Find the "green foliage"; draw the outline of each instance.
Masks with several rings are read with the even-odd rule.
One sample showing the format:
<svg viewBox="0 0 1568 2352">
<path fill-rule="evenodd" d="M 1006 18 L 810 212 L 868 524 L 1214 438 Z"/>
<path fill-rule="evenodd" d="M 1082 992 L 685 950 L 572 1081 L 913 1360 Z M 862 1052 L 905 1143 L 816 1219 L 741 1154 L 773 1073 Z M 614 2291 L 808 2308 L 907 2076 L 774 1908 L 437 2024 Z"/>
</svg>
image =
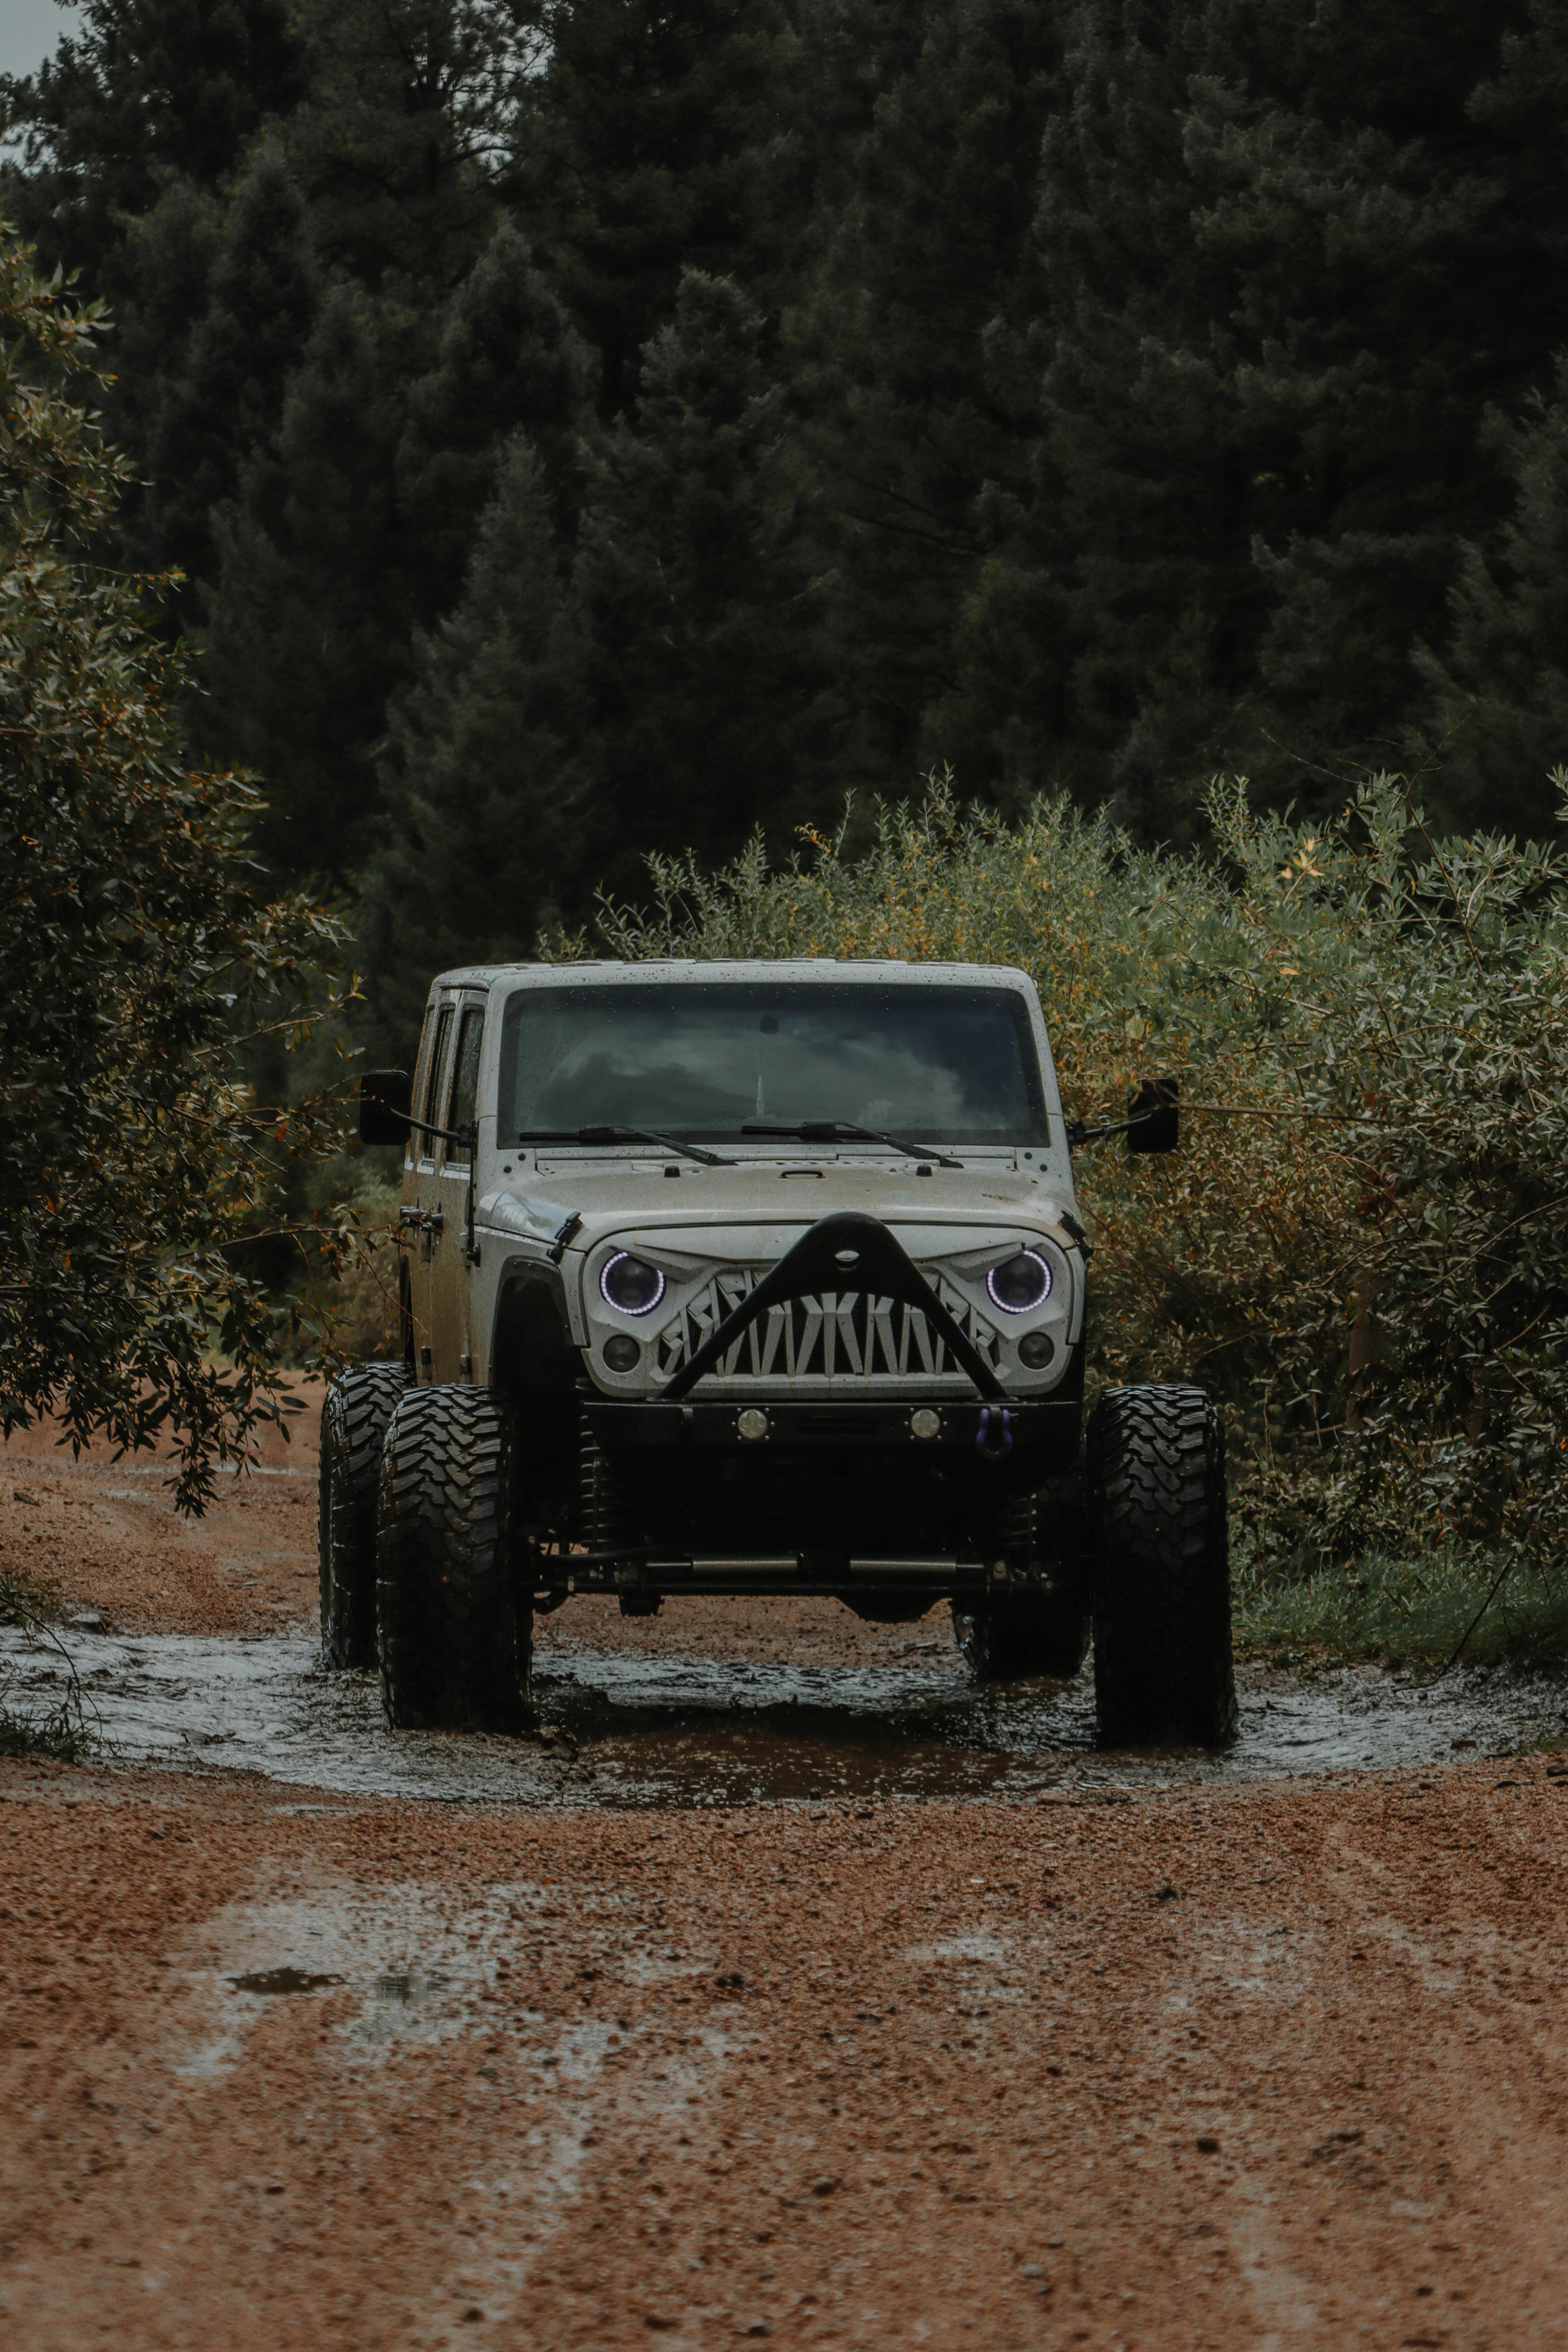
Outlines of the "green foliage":
<svg viewBox="0 0 1568 2352">
<path fill-rule="evenodd" d="M 272 871 L 329 877 L 337 885 L 364 855 L 379 796 L 374 758 L 388 696 L 404 675 L 416 610 L 416 565 L 402 526 L 396 465 L 405 426 L 408 383 L 428 360 L 425 322 L 404 304 L 342 281 L 328 289 L 300 363 L 290 379 L 276 438 L 255 452 L 242 470 L 239 497 L 214 517 L 220 567 L 203 637 L 210 705 L 195 721 L 212 757 L 225 752 L 268 774 L 274 794 L 257 843 Z"/>
<path fill-rule="evenodd" d="M 80 1762 L 91 1754 L 97 1743 L 79 1711 L 64 1702 L 42 1716 L 11 1709 L 0 1702 L 0 1759 L 40 1758 L 61 1763 Z"/>
<path fill-rule="evenodd" d="M 215 516 L 237 492 L 242 468 L 278 429 L 289 375 L 303 352 L 321 294 L 315 257 L 305 235 L 300 194 L 279 151 L 265 145 L 254 153 L 214 241 L 203 306 L 190 332 L 172 352 L 155 350 L 174 320 L 137 321 L 148 360 L 158 363 L 143 427 L 150 473 L 135 530 L 139 555 L 151 565 L 179 567 L 193 583 L 216 577 Z"/>
<path fill-rule="evenodd" d="M 1312 831 L 1252 813 L 1243 787 L 1213 788 L 1207 808 L 1221 856 L 1152 854 L 1061 801 L 1037 804 L 1015 831 L 958 807 L 941 781 L 923 809 L 883 814 L 873 849 L 857 859 L 828 840 L 782 873 L 770 873 L 759 844 L 718 877 L 679 861 L 655 861 L 656 910 L 606 907 L 602 926 L 616 952 L 709 957 L 821 953 L 984 960 L 1022 965 L 1040 986 L 1069 1116 L 1111 1116 L 1143 1074 L 1176 1075 L 1186 1104 L 1184 1148 L 1164 1161 L 1086 1151 L 1078 1176 L 1097 1231 L 1090 1379 L 1195 1378 L 1231 1408 L 1243 1524 L 1275 1569 L 1448 1541 L 1517 1556 L 1552 1573 L 1568 1548 L 1568 1230 L 1563 1218 L 1563 1103 L 1568 1097 L 1568 865 L 1553 853 L 1482 835 L 1434 847 L 1406 789 L 1386 778 L 1367 785 L 1331 824 Z"/>
<path fill-rule="evenodd" d="M 271 811 L 257 837 L 270 869 L 365 893 L 364 936 L 386 939 L 411 790 L 438 806 L 432 727 L 468 725 L 476 542 L 517 434 L 531 445 L 569 614 L 496 694 L 552 713 L 566 821 L 537 835 L 510 936 L 542 909 L 582 920 L 591 877 L 633 890 L 646 849 L 730 856 L 759 817 L 773 839 L 945 763 L 966 798 L 1016 814 L 1041 790 L 1105 805 L 1142 842 L 1212 843 L 1202 779 L 1246 772 L 1259 806 L 1335 809 L 1350 779 L 1399 757 L 1420 768 L 1436 824 L 1548 832 L 1568 706 L 1560 671 L 1561 320 L 1568 311 L 1568 37 L 1547 0 L 90 0 L 84 36 L 5 100 L 28 143 L 0 180 L 117 310 L 107 417 L 142 478 L 121 512 L 121 558 L 186 570 L 163 620 L 210 651 L 191 724 L 205 755 L 265 775 Z M 537 824 L 534 756 L 478 774 L 486 810 L 517 839 Z M 449 928 L 419 930 L 437 963 L 496 930 L 492 909 L 448 899 Z"/>
<path fill-rule="evenodd" d="M 13 173 L 7 204 L 51 255 L 84 268 L 99 295 L 122 289 L 117 268 L 127 226 L 153 207 L 172 180 L 211 190 L 231 171 L 249 139 L 273 116 L 297 106 L 307 86 L 286 0 L 84 0 L 81 26 L 30 79 L 0 81 L 0 108 L 26 127 L 27 173 Z"/>
<path fill-rule="evenodd" d="M 258 797 L 240 779 L 189 770 L 173 713 L 184 679 L 179 664 L 147 631 L 139 583 L 99 567 L 92 555 L 111 526 L 127 462 L 106 450 L 79 394 L 91 394 L 97 313 L 36 278 L 29 251 L 8 234 L 0 243 L 0 986 L 8 1010 L 0 1047 L 0 1108 L 7 1140 L 0 1188 L 0 1423 L 7 1433 L 48 1414 L 75 1446 L 102 1435 L 118 1450 L 171 1440 L 182 1456 L 178 1499 L 197 1508 L 212 1489 L 214 1462 L 243 1452 L 249 1431 L 281 1413 L 277 1372 L 284 1320 L 242 1268 L 239 1247 L 267 1211 L 277 1150 L 311 1146 L 313 1121 L 263 1111 L 236 1076 L 236 1055 L 255 1007 L 306 1003 L 336 929 L 306 903 L 257 904 L 246 844 Z"/>
<path fill-rule="evenodd" d="M 32 1648 L 53 1650 L 64 1671 L 65 1689 L 56 1705 L 42 1713 L 7 1704 L 7 1675 L 0 1669 L 0 1758 L 42 1757 L 59 1762 L 79 1762 L 98 1745 L 88 1721 L 83 1694 L 69 1653 L 52 1624 L 58 1606 L 55 1594 L 19 1581 L 5 1570 L 0 1570 L 0 1627 L 21 1630 Z"/>
<path fill-rule="evenodd" d="M 394 707 L 386 758 L 388 814 L 364 877 L 357 929 L 361 950 L 374 980 L 375 1017 L 389 1051 L 409 1053 L 416 1040 L 430 974 L 444 964 L 528 955 L 537 929 L 560 911 L 552 895 L 575 856 L 585 778 L 574 744 L 583 730 L 582 667 L 543 470 L 534 447 L 520 436 L 508 445 L 494 498 L 482 518 L 461 602 L 433 636 L 418 640 L 416 680 Z"/>
<path fill-rule="evenodd" d="M 1497 810 L 1522 832 L 1539 833 L 1554 807 L 1552 772 L 1568 751 L 1568 357 L 1558 357 L 1552 396 L 1537 400 L 1517 427 L 1494 414 L 1489 436 L 1502 453 L 1517 489 L 1513 513 L 1496 539 L 1493 555 L 1473 541 L 1463 550 L 1459 577 L 1449 597 L 1450 629 L 1445 655 L 1419 647 L 1415 659 L 1431 690 L 1431 706 L 1416 740 L 1428 760 L 1442 766 L 1448 803 L 1465 814 Z"/>
<path fill-rule="evenodd" d="M 303 57 L 307 89 L 281 130 L 291 164 L 310 200 L 315 235 L 329 263 L 365 286 L 415 302 L 438 302 L 467 275 L 493 223 L 497 176 L 506 168 L 506 128 L 540 56 L 542 9 L 502 0 L 294 0 L 289 21 Z"/>
<path fill-rule="evenodd" d="M 599 412 L 605 421 L 632 411 L 637 398 L 637 358 L 671 310 L 683 268 L 755 278 L 775 262 L 779 226 L 770 215 L 767 149 L 778 132 L 779 101 L 795 68 L 796 52 L 784 0 L 563 0 L 550 13 L 548 66 L 523 95 L 516 136 L 523 211 L 566 303 L 599 354 Z"/>
<path fill-rule="evenodd" d="M 525 432 L 540 455 L 557 525 L 570 534 L 581 496 L 580 439 L 588 425 L 589 355 L 516 227 L 504 216 L 447 306 L 434 364 L 409 387 L 407 421 L 396 457 L 399 508 L 407 547 L 416 551 L 423 578 L 420 610 L 427 623 L 450 611 L 463 587 L 476 533 L 513 434 Z"/>
<path fill-rule="evenodd" d="M 760 352 L 763 320 L 732 282 L 689 271 L 682 279 L 673 318 L 643 354 L 638 426 L 620 419 L 592 460 L 573 583 L 587 653 L 595 772 L 589 855 L 602 875 L 628 880 L 637 873 L 637 845 L 727 855 L 762 821 L 777 825 L 809 808 L 814 761 L 822 758 L 827 673 L 821 631 L 822 599 L 786 449 L 782 393 L 769 383 Z"/>
</svg>

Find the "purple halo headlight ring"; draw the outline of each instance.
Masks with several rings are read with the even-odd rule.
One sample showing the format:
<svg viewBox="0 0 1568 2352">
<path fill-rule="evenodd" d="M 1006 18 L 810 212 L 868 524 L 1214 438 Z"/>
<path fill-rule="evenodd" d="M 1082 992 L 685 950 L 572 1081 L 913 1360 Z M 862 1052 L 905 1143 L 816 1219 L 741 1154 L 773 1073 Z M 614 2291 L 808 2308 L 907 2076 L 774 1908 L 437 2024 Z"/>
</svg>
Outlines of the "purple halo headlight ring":
<svg viewBox="0 0 1568 2352">
<path fill-rule="evenodd" d="M 1015 1315 L 1030 1312 L 1042 1305 L 1052 1289 L 1052 1275 L 1048 1263 L 1039 1252 L 1026 1247 L 991 1269 L 986 1276 L 986 1289 L 993 1303 L 1005 1313 Z"/>
<path fill-rule="evenodd" d="M 653 1311 L 662 1300 L 668 1285 L 663 1271 L 624 1250 L 616 1252 L 605 1261 L 599 1276 L 600 1294 L 614 1309 L 627 1316 L 639 1317 Z"/>
</svg>

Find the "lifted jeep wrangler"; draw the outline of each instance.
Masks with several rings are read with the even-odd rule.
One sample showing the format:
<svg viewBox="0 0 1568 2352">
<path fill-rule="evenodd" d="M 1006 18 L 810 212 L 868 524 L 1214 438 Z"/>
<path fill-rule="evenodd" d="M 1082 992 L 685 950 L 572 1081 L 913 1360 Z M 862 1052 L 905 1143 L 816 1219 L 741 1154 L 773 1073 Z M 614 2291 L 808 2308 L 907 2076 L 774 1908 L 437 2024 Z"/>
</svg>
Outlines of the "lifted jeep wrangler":
<svg viewBox="0 0 1568 2352">
<path fill-rule="evenodd" d="M 1068 1132 L 1035 986 L 1006 967 L 812 961 L 519 965 L 445 972 L 432 986 L 415 1075 L 370 1073 L 362 1083 L 362 1137 L 405 1146 L 400 1240 L 401 1361 L 357 1366 L 332 1384 L 322 1413 L 321 1620 L 330 1664 L 379 1664 L 385 1715 L 393 1726 L 506 1727 L 526 1708 L 533 1619 L 576 1593 L 615 1594 L 627 1615 L 653 1614 L 670 1593 L 828 1594 L 873 1622 L 911 1622 L 943 1597 L 976 1677 L 1076 1675 L 1093 1634 L 1099 1724 L 1109 1739 L 1222 1742 L 1235 1730 L 1222 1427 L 1204 1392 L 1178 1386 L 1112 1390 L 1083 1428 L 1087 1239 L 1076 1213 Z M 1168 1150 L 1177 1136 L 1173 1087 L 1145 1087 L 1123 1129 L 1131 1150 Z"/>
</svg>

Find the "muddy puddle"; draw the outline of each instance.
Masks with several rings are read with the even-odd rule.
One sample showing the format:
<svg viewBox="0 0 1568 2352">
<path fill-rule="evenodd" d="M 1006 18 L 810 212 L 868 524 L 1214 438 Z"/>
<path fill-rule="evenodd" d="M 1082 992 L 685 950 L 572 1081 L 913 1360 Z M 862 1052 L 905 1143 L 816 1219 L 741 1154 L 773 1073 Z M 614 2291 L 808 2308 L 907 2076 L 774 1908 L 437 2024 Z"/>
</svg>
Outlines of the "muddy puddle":
<svg viewBox="0 0 1568 2352">
<path fill-rule="evenodd" d="M 977 1690 L 953 1652 L 914 1664 L 821 1667 L 651 1656 L 563 1645 L 542 1654 L 534 1677 L 541 1727 L 523 1738 L 387 1732 L 374 1675 L 323 1674 L 313 1639 L 302 1633 L 258 1638 L 125 1634 L 71 1627 L 68 1639 L 90 1722 L 110 1758 L 237 1769 L 332 1791 L 531 1805 L 681 1806 L 839 1798 L 1043 1797 L 1357 1769 L 1430 1767 L 1472 1754 L 1506 1755 L 1562 1736 L 1568 1722 L 1568 1688 L 1547 1681 L 1500 1675 L 1452 1675 L 1430 1688 L 1371 1669 L 1342 1670 L 1305 1680 L 1258 1666 L 1241 1671 L 1241 1737 L 1228 1752 L 1109 1753 L 1096 1748 L 1091 1678 Z M 59 1648 L 0 1632 L 0 1675 L 6 1706 L 42 1716 L 65 1696 L 66 1665 Z"/>
</svg>

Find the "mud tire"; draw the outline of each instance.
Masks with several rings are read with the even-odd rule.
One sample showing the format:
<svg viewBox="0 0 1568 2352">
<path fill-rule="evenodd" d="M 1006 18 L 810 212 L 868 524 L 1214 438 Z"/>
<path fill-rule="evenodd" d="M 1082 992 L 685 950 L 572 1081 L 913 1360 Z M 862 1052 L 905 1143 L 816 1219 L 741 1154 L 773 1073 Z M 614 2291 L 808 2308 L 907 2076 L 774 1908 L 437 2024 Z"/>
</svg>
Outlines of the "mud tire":
<svg viewBox="0 0 1568 2352">
<path fill-rule="evenodd" d="M 1231 1638 L 1224 1432 L 1219 1412 L 1203 1391 L 1187 1387 L 1152 1386 L 1110 1390 L 1097 1406 L 1089 1429 L 1090 1512 L 1094 1539 L 1093 1622 L 1097 1715 L 1102 1739 L 1123 1744 L 1223 1745 L 1235 1737 L 1237 1722 Z"/>
<path fill-rule="evenodd" d="M 1075 1476 L 1016 1499 L 1001 1531 L 1004 1555 L 1010 1565 L 1049 1573 L 1054 1590 L 1045 1594 L 1012 1597 L 966 1612 L 952 1604 L 954 1635 L 974 1681 L 984 1683 L 1040 1676 L 1069 1681 L 1080 1671 L 1089 1645 L 1089 1535 L 1080 1481 Z"/>
<path fill-rule="evenodd" d="M 383 1457 L 377 1536 L 377 1635 L 384 1712 L 393 1728 L 514 1729 L 525 1715 L 531 1646 L 531 1608 L 520 1575 L 523 1542 L 516 1506 L 519 1479 L 517 1422 L 510 1402 L 489 1391 L 456 1385 L 414 1390 L 404 1397 L 388 1431 Z"/>
<path fill-rule="evenodd" d="M 405 1369 L 401 1363 L 379 1361 L 349 1368 L 331 1382 L 322 1407 L 320 1452 L 318 1534 L 321 1660 L 329 1669 L 362 1668 L 375 1664 L 376 1522 L 380 1465 L 384 1435 L 405 1388 Z"/>
</svg>

